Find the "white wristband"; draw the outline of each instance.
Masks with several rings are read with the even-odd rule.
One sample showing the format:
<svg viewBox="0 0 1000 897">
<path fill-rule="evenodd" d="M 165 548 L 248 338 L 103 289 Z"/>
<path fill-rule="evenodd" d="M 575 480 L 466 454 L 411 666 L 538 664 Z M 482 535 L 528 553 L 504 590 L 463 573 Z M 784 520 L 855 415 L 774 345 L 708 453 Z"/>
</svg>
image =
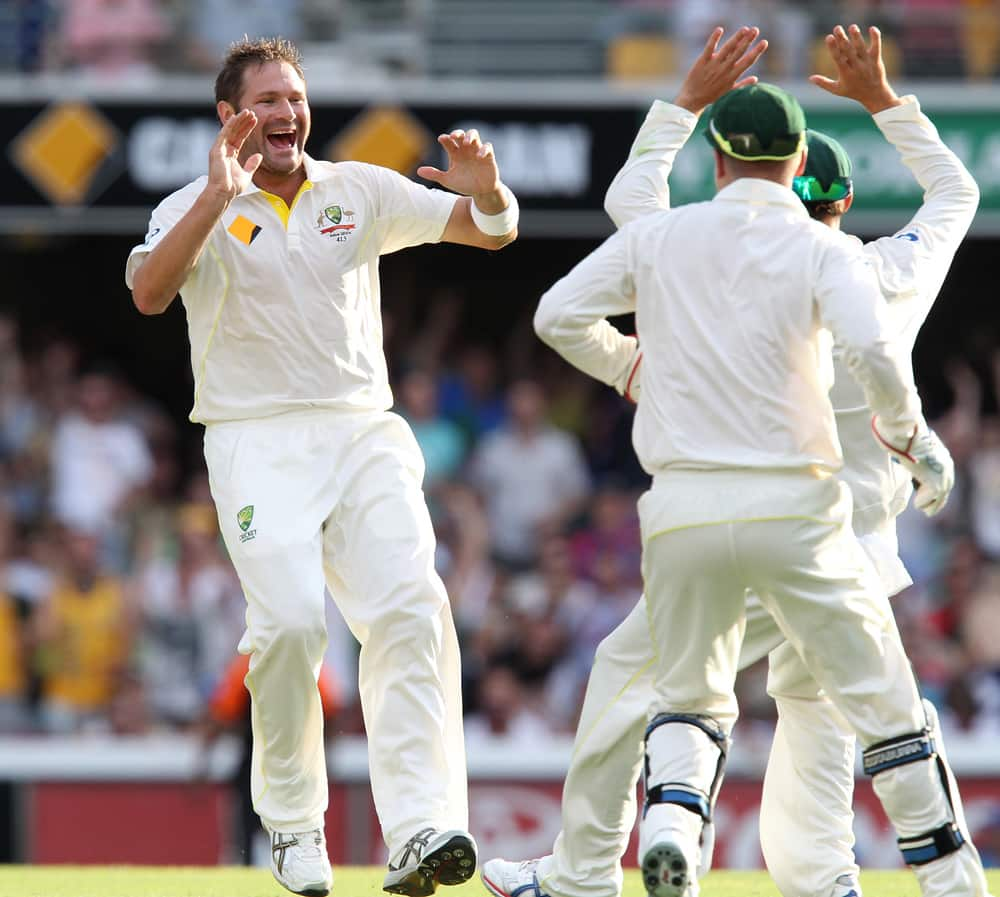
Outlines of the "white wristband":
<svg viewBox="0 0 1000 897">
<path fill-rule="evenodd" d="M 499 213 L 488 215 L 480 210 L 473 199 L 471 203 L 471 212 L 472 218 L 478 230 L 485 234 L 492 236 L 503 236 L 513 231 L 517 226 L 519 218 L 519 208 L 515 195 L 502 183 L 500 188 L 507 198 L 507 207 Z"/>
</svg>

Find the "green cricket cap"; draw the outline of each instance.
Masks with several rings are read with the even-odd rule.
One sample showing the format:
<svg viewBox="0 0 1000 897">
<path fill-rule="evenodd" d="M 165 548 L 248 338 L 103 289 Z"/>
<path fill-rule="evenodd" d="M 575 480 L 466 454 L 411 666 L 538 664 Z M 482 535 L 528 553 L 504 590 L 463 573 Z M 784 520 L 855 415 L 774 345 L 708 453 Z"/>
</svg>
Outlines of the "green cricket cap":
<svg viewBox="0 0 1000 897">
<path fill-rule="evenodd" d="M 853 192 L 851 160 L 843 146 L 830 136 L 814 130 L 807 130 L 806 135 L 808 155 L 803 175 L 795 178 L 793 185 L 793 189 L 803 202 L 829 201 L 843 199 Z"/>
<path fill-rule="evenodd" d="M 730 91 L 711 106 L 706 137 L 711 145 L 730 157 L 748 161 L 785 160 L 793 157 L 803 149 L 806 129 L 804 112 L 796 99 L 785 91 L 771 84 L 759 83 Z"/>
</svg>

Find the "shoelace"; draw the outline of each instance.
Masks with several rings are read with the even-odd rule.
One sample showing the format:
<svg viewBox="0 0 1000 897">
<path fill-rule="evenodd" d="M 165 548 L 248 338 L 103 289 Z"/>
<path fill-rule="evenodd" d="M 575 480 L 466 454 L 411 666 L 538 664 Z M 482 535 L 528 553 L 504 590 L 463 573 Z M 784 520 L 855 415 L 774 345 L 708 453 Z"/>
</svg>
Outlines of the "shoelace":
<svg viewBox="0 0 1000 897">
<path fill-rule="evenodd" d="M 302 854 L 309 859 L 321 858 L 323 854 L 321 848 L 323 841 L 321 831 L 318 829 L 311 832 L 303 833 L 300 837 L 304 838 L 300 843 L 302 846 Z M 312 844 L 309 843 L 309 836 L 312 835 Z"/>
</svg>

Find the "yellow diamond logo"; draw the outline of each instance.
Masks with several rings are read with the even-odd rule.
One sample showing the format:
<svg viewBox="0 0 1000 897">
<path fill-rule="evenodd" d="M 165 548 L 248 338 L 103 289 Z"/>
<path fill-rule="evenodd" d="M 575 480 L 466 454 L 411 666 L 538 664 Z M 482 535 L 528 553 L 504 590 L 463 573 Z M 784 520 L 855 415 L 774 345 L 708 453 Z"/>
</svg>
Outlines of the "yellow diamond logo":
<svg viewBox="0 0 1000 897">
<path fill-rule="evenodd" d="M 67 103 L 51 107 L 41 114 L 12 144 L 12 157 L 21 170 L 51 201 L 61 204 L 78 204 L 82 202 L 102 165 L 117 145 L 118 137 L 116 130 L 98 111 L 83 103 Z"/>
<path fill-rule="evenodd" d="M 411 172 L 419 161 L 424 157 L 432 136 L 425 126 L 406 111 L 395 107 L 376 107 L 364 111 L 351 122 L 327 147 L 327 158 L 334 160 L 348 160 L 365 162 L 380 165 L 405 174 Z"/>
</svg>

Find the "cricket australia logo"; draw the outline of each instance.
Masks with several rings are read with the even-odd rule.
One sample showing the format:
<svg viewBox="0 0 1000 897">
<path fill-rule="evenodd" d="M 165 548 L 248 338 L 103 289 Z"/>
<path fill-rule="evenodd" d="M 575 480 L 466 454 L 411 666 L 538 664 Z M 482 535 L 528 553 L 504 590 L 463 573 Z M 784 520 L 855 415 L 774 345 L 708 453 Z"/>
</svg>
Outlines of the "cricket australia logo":
<svg viewBox="0 0 1000 897">
<path fill-rule="evenodd" d="M 253 520 L 254 512 L 254 505 L 248 505 L 239 510 L 237 514 L 237 522 L 242 532 L 239 538 L 242 544 L 255 538 L 256 534 L 256 530 L 250 528 Z"/>
<path fill-rule="evenodd" d="M 316 224 L 320 234 L 328 237 L 332 237 L 338 242 L 346 242 L 349 237 L 356 227 L 354 220 L 355 213 L 338 205 L 332 205 L 325 208 L 322 213 L 318 216 Z"/>
</svg>

